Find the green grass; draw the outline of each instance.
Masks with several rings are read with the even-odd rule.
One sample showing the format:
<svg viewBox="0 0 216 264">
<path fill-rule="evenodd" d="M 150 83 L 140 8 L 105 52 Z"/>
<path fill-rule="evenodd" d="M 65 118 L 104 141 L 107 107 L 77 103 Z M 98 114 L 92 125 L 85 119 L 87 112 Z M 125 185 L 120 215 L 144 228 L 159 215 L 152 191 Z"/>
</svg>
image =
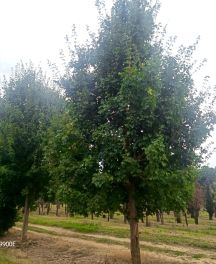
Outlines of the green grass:
<svg viewBox="0 0 216 264">
<path fill-rule="evenodd" d="M 93 223 L 85 223 L 85 224 L 77 222 L 73 222 L 70 220 L 61 220 L 49 218 L 39 217 L 30 217 L 30 223 L 35 224 L 42 225 L 59 227 L 67 229 L 69 229 L 83 233 L 95 233 L 99 231 L 99 224 Z"/>
<path fill-rule="evenodd" d="M 140 239 L 146 241 L 156 243 L 163 243 L 171 245 L 181 245 L 186 246 L 197 247 L 203 249 L 210 249 L 215 250 L 216 248 L 216 240 L 213 244 L 210 239 L 206 234 L 207 233 L 201 232 L 199 233 L 186 230 L 183 233 L 182 230 L 175 230 L 175 232 L 172 231 L 166 228 L 160 227 L 155 227 L 151 228 L 143 228 L 140 237 Z M 204 236 L 206 236 L 205 240 Z"/>
<path fill-rule="evenodd" d="M 129 237 L 129 232 L 128 225 L 127 225 L 123 228 L 119 228 L 119 226 L 116 226 L 111 223 L 97 221 L 93 221 L 88 219 L 79 218 L 59 218 L 43 216 L 35 216 L 35 215 L 30 217 L 29 222 L 32 224 L 42 225 L 47 226 L 62 227 L 60 228 L 68 229 L 82 233 L 92 233 L 99 234 L 112 235 L 118 237 L 125 237 L 125 238 Z"/>
<path fill-rule="evenodd" d="M 17 260 L 12 257 L 9 251 L 10 250 L 0 249 L 0 264 L 16 264 L 18 263 Z M 21 264 L 24 262 L 18 262 Z"/>
<path fill-rule="evenodd" d="M 203 254 L 194 254 L 192 257 L 196 259 L 200 259 L 206 256 Z"/>
<path fill-rule="evenodd" d="M 4 252 L 3 253 L 1 249 L 0 252 L 0 263 L 5 264 L 13 264 L 16 262 L 11 261 L 8 256 L 6 256 Z"/>
</svg>

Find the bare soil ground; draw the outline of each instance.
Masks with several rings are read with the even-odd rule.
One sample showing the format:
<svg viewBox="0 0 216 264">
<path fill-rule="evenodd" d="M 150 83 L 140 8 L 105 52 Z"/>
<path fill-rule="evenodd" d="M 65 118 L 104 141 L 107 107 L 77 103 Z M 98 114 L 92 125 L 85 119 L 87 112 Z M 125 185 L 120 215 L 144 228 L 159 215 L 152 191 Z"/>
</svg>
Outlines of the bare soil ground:
<svg viewBox="0 0 216 264">
<path fill-rule="evenodd" d="M 128 242 L 127 239 L 116 238 L 107 236 L 81 234 L 60 228 L 43 226 L 31 225 L 31 226 L 43 228 L 43 230 L 52 233 L 40 233 L 33 231 L 29 231 L 29 240 L 25 243 L 20 243 L 20 232 L 19 228 L 13 228 L 3 240 L 16 240 L 16 249 L 7 249 L 7 253 L 15 257 L 16 261 L 15 263 L 40 264 L 118 264 L 130 264 L 130 253 L 129 248 L 125 245 L 117 245 L 110 243 L 99 242 L 93 239 L 101 238 L 110 239 L 110 241 Z M 206 258 L 201 260 L 189 258 L 191 256 L 167 256 L 169 255 L 153 252 L 146 252 L 142 251 L 142 264 L 154 264 L 158 263 L 163 264 L 180 264 L 187 263 L 194 264 L 192 263 L 212 264 L 216 263 L 216 260 Z M 181 251 L 193 251 L 193 248 L 179 248 L 175 245 L 175 249 Z M 198 252 L 196 248 L 196 252 L 201 254 L 204 252 Z"/>
</svg>

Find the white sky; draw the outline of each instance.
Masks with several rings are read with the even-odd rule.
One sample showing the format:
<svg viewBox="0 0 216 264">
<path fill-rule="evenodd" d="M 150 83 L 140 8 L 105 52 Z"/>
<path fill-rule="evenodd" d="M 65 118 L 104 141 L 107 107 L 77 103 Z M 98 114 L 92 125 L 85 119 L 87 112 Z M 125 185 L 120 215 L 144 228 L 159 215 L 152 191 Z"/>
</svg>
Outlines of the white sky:
<svg viewBox="0 0 216 264">
<path fill-rule="evenodd" d="M 56 63 L 59 58 L 59 50 L 66 47 L 64 38 L 66 34 L 70 35 L 71 29 L 73 24 L 77 25 L 79 35 L 84 36 L 85 25 L 89 25 L 93 30 L 97 28 L 97 13 L 94 4 L 95 0 L 0 0 L 0 76 L 5 73 L 8 73 L 11 67 L 21 60 L 26 61 L 31 60 L 36 63 L 41 62 L 43 66 L 48 59 Z M 163 25 L 167 25 L 167 33 L 170 35 L 177 35 L 179 44 L 190 44 L 194 43 L 197 36 L 200 35 L 201 39 L 196 54 L 197 59 L 207 58 L 208 61 L 200 74 L 201 76 L 206 75 L 211 76 L 211 83 L 216 85 L 216 34 L 213 27 L 216 26 L 216 17 L 215 13 L 216 7 L 216 0 L 161 0 L 161 8 L 158 19 Z M 210 160 L 210 165 L 216 165 L 216 153 Z M 197 80 L 200 76 L 194 76 Z"/>
</svg>

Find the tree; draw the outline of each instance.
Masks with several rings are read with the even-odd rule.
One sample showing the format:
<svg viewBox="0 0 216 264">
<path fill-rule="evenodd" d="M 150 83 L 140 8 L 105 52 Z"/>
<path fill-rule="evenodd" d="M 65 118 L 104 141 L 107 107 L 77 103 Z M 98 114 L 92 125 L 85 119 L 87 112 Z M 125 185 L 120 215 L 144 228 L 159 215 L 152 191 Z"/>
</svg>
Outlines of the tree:
<svg viewBox="0 0 216 264">
<path fill-rule="evenodd" d="M 67 111 L 54 118 L 47 134 L 47 141 L 44 148 L 45 155 L 44 158 L 44 163 L 50 173 L 51 181 L 51 187 L 56 196 L 56 199 L 66 203 L 71 214 L 78 213 L 86 216 L 90 213 L 93 213 L 99 205 L 100 198 L 93 202 L 92 198 L 96 192 L 96 187 L 91 183 L 91 175 L 94 171 L 97 165 L 95 160 L 92 156 L 91 158 L 88 144 L 75 126 L 73 120 Z M 79 203 L 75 202 L 79 200 Z"/>
<path fill-rule="evenodd" d="M 197 224 L 198 226 L 199 220 L 199 214 L 201 207 L 202 209 L 203 203 L 203 197 L 204 199 L 203 189 L 201 185 L 197 182 L 196 181 L 195 186 L 192 199 L 189 205 L 189 212 L 191 213 L 191 217 L 194 218 L 195 224 Z"/>
<path fill-rule="evenodd" d="M 13 171 L 9 171 L 6 167 L 1 167 L 0 170 L 0 236 L 4 235 L 5 232 L 14 225 L 16 218 L 17 220 L 16 199 L 16 189 L 15 191 L 13 180 L 15 179 Z"/>
<path fill-rule="evenodd" d="M 91 168 L 91 173 L 85 172 L 79 176 L 88 179 L 88 185 L 84 184 L 85 188 L 80 189 L 80 180 L 77 173 L 64 175 L 75 183 L 72 188 L 78 188 L 83 195 L 87 194 L 93 197 L 92 192 L 105 193 L 104 197 L 110 196 L 114 203 L 109 203 L 120 206 L 127 204 L 127 216 L 129 221 L 131 234 L 131 255 L 133 264 L 141 264 L 139 242 L 138 219 L 143 216 L 144 211 L 152 213 L 177 203 L 178 209 L 185 208 L 194 177 L 194 168 L 198 160 L 197 150 L 207 137 L 215 122 L 215 113 L 207 108 L 203 107 L 206 93 L 199 93 L 195 90 L 191 74 L 193 64 L 191 57 L 196 45 L 187 48 L 181 47 L 175 56 L 164 47 L 158 33 L 161 29 L 155 23 L 155 18 L 158 11 L 158 5 L 152 6 L 147 0 L 115 0 L 110 16 L 100 17 L 100 28 L 98 36 L 92 36 L 92 41 L 83 45 L 75 44 L 65 76 L 59 81 L 64 89 L 71 109 L 70 113 L 74 121 L 74 125 L 86 144 L 86 153 L 94 161 L 95 167 Z M 98 1 L 98 7 L 101 11 L 104 4 Z M 76 169 L 83 168 L 81 159 L 79 165 Z M 163 197 L 164 202 L 159 202 L 158 197 Z"/>
<path fill-rule="evenodd" d="M 0 135 L 1 148 L 0 159 L 0 169 L 1 185 L 4 185 L 6 180 L 11 179 L 12 185 L 15 186 L 14 191 L 17 197 L 14 203 L 15 207 L 24 206 L 24 217 L 22 235 L 22 240 L 26 240 L 28 223 L 29 208 L 38 197 L 39 192 L 44 188 L 48 181 L 48 175 L 41 163 L 43 157 L 42 148 L 43 139 L 53 113 L 58 109 L 59 101 L 57 93 L 50 89 L 48 83 L 40 70 L 35 69 L 31 64 L 26 66 L 23 64 L 18 64 L 14 73 L 9 80 L 4 82 L 3 88 L 3 97 L 2 102 L 0 128 L 1 128 Z M 4 193 L 7 200 L 10 194 Z M 10 172 L 13 175 L 10 177 Z M 5 206 L 11 206 L 6 204 Z"/>
<path fill-rule="evenodd" d="M 216 183 L 216 173 L 215 168 L 211 168 L 206 166 L 202 167 L 199 174 L 199 182 L 202 186 L 204 190 L 204 199 L 205 207 L 209 215 L 209 220 L 212 220 L 215 210 L 216 203 L 215 202 Z"/>
</svg>

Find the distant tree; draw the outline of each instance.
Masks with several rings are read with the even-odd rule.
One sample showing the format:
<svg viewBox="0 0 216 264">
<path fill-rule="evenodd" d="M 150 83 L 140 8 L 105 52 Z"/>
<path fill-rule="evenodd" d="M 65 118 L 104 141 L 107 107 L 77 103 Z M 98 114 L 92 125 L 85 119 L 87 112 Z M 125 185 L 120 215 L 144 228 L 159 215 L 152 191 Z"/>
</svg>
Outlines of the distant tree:
<svg viewBox="0 0 216 264">
<path fill-rule="evenodd" d="M 90 213 L 95 213 L 101 202 L 100 197 L 96 197 L 93 202 L 93 198 L 96 193 L 96 189 L 92 182 L 91 174 L 93 173 L 98 165 L 95 159 L 90 156 L 89 146 L 84 139 L 82 135 L 74 125 L 74 121 L 69 114 L 67 110 L 66 112 L 56 117 L 52 120 L 52 124 L 48 130 L 47 137 L 47 143 L 44 149 L 45 154 L 44 163 L 50 173 L 51 181 L 51 187 L 57 200 L 61 201 L 67 204 L 68 210 L 71 214 L 78 213 L 86 216 Z"/>
<path fill-rule="evenodd" d="M 0 138 L 2 153 L 0 153 L 0 175 L 1 179 L 0 184 L 4 185 L 6 178 L 1 172 L 6 168 L 8 172 L 12 172 L 11 182 L 17 197 L 15 201 L 15 206 L 24 206 L 24 215 L 22 235 L 22 240 L 27 239 L 27 233 L 29 209 L 38 196 L 41 191 L 48 182 L 48 175 L 41 163 L 43 157 L 42 148 L 43 139 L 52 116 L 58 107 L 59 103 L 59 97 L 54 91 L 50 89 L 48 83 L 40 70 L 35 69 L 33 65 L 18 64 L 13 75 L 11 75 L 9 81 L 5 81 L 2 88 L 3 93 L 1 113 L 0 128 L 2 128 L 0 132 Z M 9 194 L 4 193 L 4 197 L 8 198 Z"/>
<path fill-rule="evenodd" d="M 199 175 L 199 182 L 202 186 L 204 190 L 204 205 L 209 215 L 209 220 L 212 220 L 215 211 L 216 203 L 215 199 L 216 197 L 216 169 L 205 166 L 201 168 Z"/>
<path fill-rule="evenodd" d="M 194 218 L 195 224 L 198 224 L 199 222 L 199 213 L 201 208 L 203 207 L 204 203 L 204 194 L 202 186 L 197 182 L 196 182 L 194 190 L 192 199 L 189 205 L 189 212 L 191 213 L 191 217 Z"/>
<path fill-rule="evenodd" d="M 16 199 L 16 189 L 14 185 L 15 176 L 13 172 L 8 169 L 7 169 L 5 165 L 4 167 L 0 167 L 0 236 L 4 235 L 4 234 L 7 230 L 13 226 L 17 218 Z"/>
<path fill-rule="evenodd" d="M 190 60 L 196 45 L 187 48 L 181 47 L 176 55 L 162 45 L 163 40 L 158 37 L 160 29 L 155 23 L 155 17 L 158 11 L 158 5 L 152 6 L 147 0 L 116 0 L 112 9 L 111 16 L 100 17 L 100 27 L 98 36 L 92 35 L 92 41 L 84 45 L 75 44 L 71 49 L 71 57 L 65 76 L 59 81 L 65 91 L 73 122 L 73 129 L 77 130 L 76 134 L 71 130 L 71 138 L 67 136 L 68 141 L 62 148 L 66 161 L 74 158 L 74 162 L 66 162 L 56 167 L 67 168 L 66 172 L 60 176 L 70 182 L 73 190 L 82 197 L 94 198 L 96 194 L 100 194 L 107 208 L 126 205 L 127 218 L 130 224 L 131 238 L 131 255 L 133 264 L 141 264 L 139 242 L 138 219 L 143 216 L 143 212 L 153 213 L 164 208 L 172 207 L 185 208 L 194 177 L 194 167 L 199 159 L 197 152 L 207 137 L 215 122 L 215 113 L 209 108 L 205 107 L 205 92 L 198 93 L 194 87 L 191 74 L 194 63 Z M 81 145 L 74 141 L 75 134 L 82 138 Z M 103 9 L 103 1 L 98 1 L 99 10 Z M 214 103 L 215 98 L 209 103 Z M 108 196 L 110 201 L 106 203 Z M 85 146 L 83 151 L 83 141 Z"/>
</svg>

